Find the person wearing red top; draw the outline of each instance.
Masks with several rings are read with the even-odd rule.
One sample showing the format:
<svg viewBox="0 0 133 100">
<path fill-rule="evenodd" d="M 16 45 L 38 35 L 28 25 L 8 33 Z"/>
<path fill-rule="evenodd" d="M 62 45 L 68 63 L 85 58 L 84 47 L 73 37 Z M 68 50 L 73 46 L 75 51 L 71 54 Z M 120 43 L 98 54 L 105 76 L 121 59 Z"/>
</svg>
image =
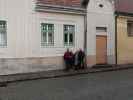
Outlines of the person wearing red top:
<svg viewBox="0 0 133 100">
<path fill-rule="evenodd" d="M 68 70 L 72 67 L 73 63 L 73 53 L 71 51 L 70 52 L 68 48 L 67 50 L 64 54 L 64 59 L 66 67 L 65 70 Z"/>
</svg>

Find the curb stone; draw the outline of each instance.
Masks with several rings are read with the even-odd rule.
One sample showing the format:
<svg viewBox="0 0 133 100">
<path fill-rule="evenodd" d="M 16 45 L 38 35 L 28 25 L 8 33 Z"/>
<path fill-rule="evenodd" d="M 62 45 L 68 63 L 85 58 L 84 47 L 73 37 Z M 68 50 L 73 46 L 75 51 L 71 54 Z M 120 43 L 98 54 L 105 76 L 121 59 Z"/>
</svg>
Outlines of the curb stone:
<svg viewBox="0 0 133 100">
<path fill-rule="evenodd" d="M 133 68 L 133 65 L 120 65 L 122 66 L 118 65 L 120 66 L 114 66 L 110 68 L 87 68 L 89 69 L 75 71 L 73 70 L 66 72 L 62 70 L 47 71 L 28 73 L 10 74 L 12 75 L 1 75 L 0 78 L 0 87 L 6 87 L 8 83 L 18 82 L 25 81 L 33 80 L 42 79 L 47 79 L 54 78 L 65 77 L 79 75 L 83 74 L 96 73 L 104 72 L 115 71 L 124 70 Z"/>
</svg>

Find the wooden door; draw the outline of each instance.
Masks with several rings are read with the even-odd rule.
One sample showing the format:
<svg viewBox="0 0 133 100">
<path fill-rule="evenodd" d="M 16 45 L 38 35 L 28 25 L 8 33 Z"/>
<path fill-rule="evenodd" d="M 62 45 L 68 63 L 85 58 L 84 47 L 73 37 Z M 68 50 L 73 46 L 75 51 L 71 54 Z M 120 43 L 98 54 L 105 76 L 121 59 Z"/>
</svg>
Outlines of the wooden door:
<svg viewBox="0 0 133 100">
<path fill-rule="evenodd" d="M 97 36 L 96 39 L 96 63 L 99 64 L 107 64 L 107 37 L 105 36 Z"/>
</svg>

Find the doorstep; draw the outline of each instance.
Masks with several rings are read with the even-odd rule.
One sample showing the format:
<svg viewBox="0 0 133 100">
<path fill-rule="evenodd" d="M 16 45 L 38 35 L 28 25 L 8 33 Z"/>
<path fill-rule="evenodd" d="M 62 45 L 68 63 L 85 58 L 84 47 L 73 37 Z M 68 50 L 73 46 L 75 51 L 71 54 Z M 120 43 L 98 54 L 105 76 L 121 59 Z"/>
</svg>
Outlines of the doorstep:
<svg viewBox="0 0 133 100">
<path fill-rule="evenodd" d="M 123 70 L 133 68 L 133 65 L 112 65 L 112 67 L 102 68 L 89 68 L 82 70 L 76 70 L 78 71 L 73 70 L 67 71 L 61 70 L 45 71 L 34 72 L 26 73 L 11 74 L 7 75 L 0 75 L 0 86 L 6 86 L 7 83 L 10 83 L 24 81 L 32 80 L 41 79 L 46 79 L 53 78 L 62 77 L 71 76 L 85 74 L 92 73 L 105 72 L 112 71 Z"/>
</svg>

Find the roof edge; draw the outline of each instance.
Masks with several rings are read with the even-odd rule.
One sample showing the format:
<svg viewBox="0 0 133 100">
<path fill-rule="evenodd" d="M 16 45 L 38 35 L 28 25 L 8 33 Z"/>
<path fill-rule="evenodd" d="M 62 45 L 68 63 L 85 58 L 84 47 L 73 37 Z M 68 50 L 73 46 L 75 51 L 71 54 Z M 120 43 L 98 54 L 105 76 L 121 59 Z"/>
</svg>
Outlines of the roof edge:
<svg viewBox="0 0 133 100">
<path fill-rule="evenodd" d="M 37 4 L 35 8 L 35 11 L 40 12 L 54 12 L 65 13 L 69 13 L 82 14 L 80 15 L 85 14 L 86 14 L 86 9 L 82 8 L 68 7 L 63 6 L 59 6 L 55 5 L 56 6 L 51 5 L 41 4 Z"/>
<path fill-rule="evenodd" d="M 115 14 L 119 16 L 129 16 L 133 17 L 133 13 L 123 12 L 115 11 Z"/>
</svg>

